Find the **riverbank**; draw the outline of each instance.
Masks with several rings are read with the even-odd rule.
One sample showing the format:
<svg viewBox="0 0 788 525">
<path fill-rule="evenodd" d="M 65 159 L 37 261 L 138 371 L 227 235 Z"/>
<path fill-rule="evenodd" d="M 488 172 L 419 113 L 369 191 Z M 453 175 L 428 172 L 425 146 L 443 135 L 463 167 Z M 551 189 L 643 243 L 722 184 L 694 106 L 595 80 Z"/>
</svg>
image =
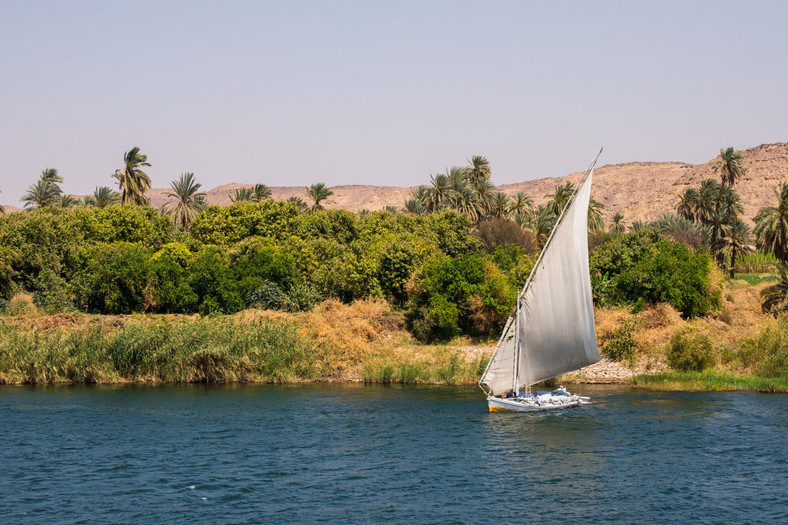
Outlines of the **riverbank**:
<svg viewBox="0 0 788 525">
<path fill-rule="evenodd" d="M 237 382 L 285 383 L 323 381 L 430 384 L 476 384 L 493 349 L 495 341 L 456 340 L 446 345 L 419 345 L 406 329 L 404 317 L 382 301 L 360 301 L 350 305 L 328 300 L 309 312 L 292 314 L 252 309 L 228 316 L 170 315 L 103 316 L 74 313 L 43 316 L 0 317 L 0 384 L 82 383 Z M 718 317 L 686 321 L 665 304 L 634 313 L 624 309 L 600 309 L 596 311 L 598 337 L 602 354 L 609 354 L 612 340 L 621 348 L 622 326 L 631 326 L 629 355 L 614 360 L 607 356 L 597 364 L 558 378 L 555 383 L 618 383 L 665 390 L 739 390 L 788 391 L 783 340 L 788 342 L 788 322 L 750 314 L 757 289 L 748 286 L 734 289 Z M 668 364 L 674 336 L 689 333 L 713 342 L 709 371 L 698 373 L 675 371 Z"/>
</svg>

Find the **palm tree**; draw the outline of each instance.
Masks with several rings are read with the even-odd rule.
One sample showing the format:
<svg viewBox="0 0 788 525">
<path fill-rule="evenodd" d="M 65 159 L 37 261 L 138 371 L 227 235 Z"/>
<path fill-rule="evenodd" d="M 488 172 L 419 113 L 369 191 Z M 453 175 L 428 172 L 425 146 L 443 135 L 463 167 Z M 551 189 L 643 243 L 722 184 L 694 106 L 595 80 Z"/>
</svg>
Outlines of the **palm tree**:
<svg viewBox="0 0 788 525">
<path fill-rule="evenodd" d="M 661 233 L 696 249 L 700 248 L 706 244 L 708 233 L 708 227 L 704 224 L 689 220 L 682 216 L 675 214 L 665 214 L 658 219 L 648 224 Z"/>
<path fill-rule="evenodd" d="M 709 243 L 717 258 L 718 262 L 722 263 L 724 256 L 720 249 L 720 245 L 721 239 L 728 235 L 731 230 L 731 224 L 728 217 L 723 210 L 716 210 L 714 214 L 707 220 L 706 224 L 709 231 Z"/>
<path fill-rule="evenodd" d="M 508 195 L 502 192 L 497 192 L 493 194 L 489 200 L 488 215 L 492 218 L 497 218 L 506 219 L 510 218 L 511 208 L 511 201 Z"/>
<path fill-rule="evenodd" d="M 751 235 L 750 228 L 742 221 L 737 219 L 729 228 L 726 234 L 717 240 L 716 246 L 712 248 L 728 257 L 729 265 L 729 275 L 732 280 L 734 277 L 735 260 L 739 256 L 743 256 L 755 250 L 750 244 L 751 240 Z"/>
<path fill-rule="evenodd" d="M 312 199 L 314 203 L 311 210 L 322 210 L 323 208 L 321 203 L 334 194 L 324 183 L 320 182 L 310 186 L 307 191 L 307 195 Z"/>
<path fill-rule="evenodd" d="M 480 200 L 478 193 L 469 185 L 465 184 L 459 192 L 453 192 L 450 204 L 452 209 L 460 213 L 467 215 L 472 222 L 478 222 L 486 212 L 486 207 Z"/>
<path fill-rule="evenodd" d="M 730 225 L 737 220 L 739 214 L 743 213 L 743 206 L 740 201 L 740 197 L 738 193 L 729 186 L 721 186 L 718 202 L 719 209 L 726 218 Z"/>
<path fill-rule="evenodd" d="M 697 213 L 700 195 L 697 189 L 691 188 L 687 188 L 679 197 L 679 202 L 676 208 L 678 214 L 688 220 L 694 221 L 698 219 Z"/>
<path fill-rule="evenodd" d="M 637 220 L 632 223 L 629 227 L 629 231 L 634 233 L 642 231 L 647 229 L 649 226 L 647 223 L 641 220 Z"/>
<path fill-rule="evenodd" d="M 530 196 L 523 192 L 518 192 L 515 196 L 510 207 L 510 211 L 515 220 L 519 222 L 524 220 L 533 208 L 533 201 Z"/>
<path fill-rule="evenodd" d="M 40 178 L 37 182 L 29 187 L 26 194 L 22 198 L 25 203 L 24 208 L 39 207 L 45 207 L 55 205 L 60 196 L 54 184 L 47 182 Z"/>
<path fill-rule="evenodd" d="M 788 310 L 788 264 L 781 262 L 778 266 L 778 279 L 777 283 L 768 287 L 761 291 L 760 298 L 762 311 L 765 313 L 770 313 L 776 316 L 781 312 Z"/>
<path fill-rule="evenodd" d="M 74 196 L 62 194 L 55 200 L 55 205 L 61 208 L 71 208 L 80 204 L 82 202 Z"/>
<path fill-rule="evenodd" d="M 161 208 L 162 213 L 169 214 L 175 226 L 188 230 L 192 221 L 200 212 L 206 208 L 205 193 L 198 191 L 201 186 L 201 184 L 195 182 L 193 173 L 182 173 L 181 178 L 176 181 L 171 182 L 172 191 L 165 194 L 172 199 Z"/>
<path fill-rule="evenodd" d="M 406 212 L 412 213 L 417 215 L 421 215 L 426 213 L 426 209 L 420 200 L 413 198 L 409 198 L 405 203 L 404 208 Z"/>
<path fill-rule="evenodd" d="M 230 199 L 233 203 L 238 202 L 251 202 L 253 199 L 253 191 L 249 188 L 244 187 L 236 189 L 234 194 L 229 194 Z"/>
<path fill-rule="evenodd" d="M 733 147 L 721 148 L 720 159 L 715 167 L 720 173 L 722 185 L 725 186 L 726 184 L 732 187 L 739 178 L 744 175 L 746 171 L 741 163 L 742 155 L 742 151 L 735 151 Z"/>
<path fill-rule="evenodd" d="M 397 207 L 396 206 L 386 205 L 383 211 L 393 214 L 397 214 L 399 211 Z"/>
<path fill-rule="evenodd" d="M 468 168 L 454 166 L 450 169 L 446 169 L 447 180 L 450 187 L 457 192 L 462 192 L 465 188 L 469 187 L 470 183 L 468 176 Z"/>
<path fill-rule="evenodd" d="M 490 179 L 491 175 L 491 170 L 489 162 L 484 156 L 472 156 L 472 158 L 468 161 L 470 165 L 466 170 L 467 178 L 469 182 L 474 183 L 482 179 Z"/>
<path fill-rule="evenodd" d="M 124 154 L 124 168 L 116 170 L 113 176 L 117 181 L 121 194 L 121 200 L 122 204 L 141 205 L 147 205 L 148 200 L 144 193 L 151 188 L 151 181 L 149 177 L 141 168 L 152 166 L 147 161 L 147 155 L 140 153 L 139 148 L 135 146 L 129 151 Z"/>
<path fill-rule="evenodd" d="M 53 168 L 46 168 L 41 172 L 40 180 L 46 183 L 51 185 L 53 189 L 58 195 L 62 194 L 62 190 L 58 184 L 63 182 L 63 178 L 59 175 L 57 170 Z"/>
<path fill-rule="evenodd" d="M 108 187 L 103 186 L 101 187 L 96 187 L 92 197 L 89 197 L 91 200 L 90 204 L 96 207 L 102 208 L 120 203 L 120 194 Z"/>
<path fill-rule="evenodd" d="M 721 185 L 712 179 L 705 179 L 701 184 L 695 211 L 696 220 L 706 223 L 710 221 L 712 216 L 716 214 L 721 194 Z"/>
<path fill-rule="evenodd" d="M 296 196 L 292 196 L 287 199 L 287 203 L 295 204 L 299 212 L 305 213 L 309 208 L 306 202 L 301 198 Z"/>
<path fill-rule="evenodd" d="M 271 198 L 272 192 L 268 186 L 264 184 L 255 184 L 252 190 L 252 200 L 257 202 L 261 202 L 267 199 Z"/>
<path fill-rule="evenodd" d="M 777 207 L 765 207 L 760 210 L 755 218 L 756 225 L 754 231 L 759 247 L 766 251 L 771 251 L 781 262 L 788 262 L 788 182 L 781 182 L 779 194 L 775 189 L 775 194 L 778 198 Z"/>
<path fill-rule="evenodd" d="M 545 197 L 549 199 L 547 206 L 556 216 L 559 216 L 569 201 L 574 191 L 573 183 L 567 182 L 562 185 L 556 185 L 555 188 L 554 193 L 545 195 Z"/>
<path fill-rule="evenodd" d="M 422 203 L 429 212 L 433 212 L 444 207 L 448 206 L 456 191 L 450 183 L 448 174 L 438 174 L 430 177 L 431 185 L 423 195 L 423 199 Z"/>
<path fill-rule="evenodd" d="M 602 215 L 602 210 L 604 209 L 604 205 L 592 198 L 590 198 L 587 218 L 588 230 L 594 232 L 599 232 L 604 230 L 604 221 Z"/>
<path fill-rule="evenodd" d="M 472 191 L 476 196 L 476 200 L 478 201 L 482 214 L 488 214 L 493 202 L 495 187 L 489 179 L 481 178 L 470 184 Z"/>
<path fill-rule="evenodd" d="M 610 231 L 614 233 L 621 233 L 625 232 L 626 228 L 625 224 L 623 221 L 624 215 L 618 212 L 612 217 L 612 221 L 610 227 Z"/>
<path fill-rule="evenodd" d="M 540 250 L 544 246 L 556 222 L 557 217 L 549 206 L 540 205 L 532 211 L 526 226 L 533 234 L 536 239 Z"/>
</svg>

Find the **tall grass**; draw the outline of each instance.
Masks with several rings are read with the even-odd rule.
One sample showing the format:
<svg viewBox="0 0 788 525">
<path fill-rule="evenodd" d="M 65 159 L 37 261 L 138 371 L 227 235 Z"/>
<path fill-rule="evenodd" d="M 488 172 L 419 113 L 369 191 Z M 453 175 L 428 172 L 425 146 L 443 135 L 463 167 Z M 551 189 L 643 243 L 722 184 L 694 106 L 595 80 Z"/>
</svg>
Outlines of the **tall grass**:
<svg viewBox="0 0 788 525">
<path fill-rule="evenodd" d="M 420 355 L 405 353 L 400 354 L 390 353 L 371 360 L 363 367 L 363 380 L 367 383 L 439 384 L 472 384 L 478 381 L 490 356 L 481 354 L 477 358 L 467 359 L 458 350 L 439 346 L 430 352 L 425 352 Z"/>
<path fill-rule="evenodd" d="M 775 273 L 778 262 L 776 257 L 771 253 L 765 252 L 758 250 L 758 251 L 741 256 L 736 259 L 736 263 L 734 269 L 736 273 Z"/>
<path fill-rule="evenodd" d="M 639 375 L 633 378 L 633 384 L 639 387 L 656 390 L 691 391 L 715 391 L 754 390 L 766 392 L 788 392 L 788 376 L 770 378 L 754 376 L 746 376 L 710 370 L 702 372 L 671 372 L 649 375 L 650 374 Z"/>
<path fill-rule="evenodd" d="M 243 322 L 231 317 L 174 320 L 140 317 L 124 323 L 115 329 L 98 324 L 48 329 L 0 325 L 0 383 L 116 382 L 129 381 L 206 382 L 240 381 L 277 382 L 313 379 L 319 376 L 318 362 L 322 351 L 316 343 L 299 335 L 293 324 L 285 321 L 265 319 Z"/>
</svg>

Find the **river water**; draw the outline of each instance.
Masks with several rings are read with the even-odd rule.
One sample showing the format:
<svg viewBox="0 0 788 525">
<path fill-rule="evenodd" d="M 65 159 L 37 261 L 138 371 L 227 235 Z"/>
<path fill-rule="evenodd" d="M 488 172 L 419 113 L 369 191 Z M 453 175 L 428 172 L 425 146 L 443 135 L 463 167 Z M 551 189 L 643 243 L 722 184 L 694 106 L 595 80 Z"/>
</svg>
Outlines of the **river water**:
<svg viewBox="0 0 788 525">
<path fill-rule="evenodd" d="M 337 385 L 279 386 L 243 385 L 231 386 L 0 387 L 0 520 L 4 523 L 151 523 L 352 522 L 436 523 L 681 522 L 685 523 L 788 522 L 788 396 L 751 393 L 664 393 L 617 387 L 583 387 L 583 394 L 592 396 L 592 405 L 550 414 L 488 413 L 482 393 L 476 388 Z"/>
</svg>

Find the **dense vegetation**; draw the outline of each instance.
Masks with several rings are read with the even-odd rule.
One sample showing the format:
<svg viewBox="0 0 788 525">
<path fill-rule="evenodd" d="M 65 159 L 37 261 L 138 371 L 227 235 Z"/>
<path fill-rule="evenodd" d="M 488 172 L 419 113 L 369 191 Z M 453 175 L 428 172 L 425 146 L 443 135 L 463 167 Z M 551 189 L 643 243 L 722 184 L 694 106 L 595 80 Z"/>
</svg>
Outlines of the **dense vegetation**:
<svg viewBox="0 0 788 525">
<path fill-rule="evenodd" d="M 489 163 L 482 157 L 473 157 L 468 167 L 453 167 L 413 193 L 404 210 L 354 213 L 323 208 L 332 191 L 319 182 L 308 189 L 311 206 L 297 198 L 276 202 L 264 184 L 236 191 L 229 207 L 207 206 L 193 174 L 187 172 L 171 184 L 170 201 L 158 211 L 147 206 L 147 157 L 134 148 L 125 154 L 123 167 L 115 172 L 119 193 L 103 186 L 82 201 L 62 193 L 58 171 L 48 168 L 26 194 L 27 212 L 0 215 L 0 311 L 11 315 L 76 311 L 97 314 L 231 314 L 249 308 L 300 312 L 330 298 L 346 303 L 369 299 L 384 299 L 405 318 L 411 334 L 423 342 L 445 341 L 461 335 L 495 337 L 501 330 L 540 250 L 575 190 L 571 183 L 557 186 L 544 205 L 534 206 L 530 197 L 521 193 L 513 199 L 491 189 Z M 710 179 L 681 195 L 676 215 L 667 215 L 651 223 L 636 222 L 627 228 L 622 214 L 615 214 L 606 230 L 598 202 L 589 211 L 590 266 L 594 299 L 598 306 L 625 306 L 633 312 L 666 302 L 688 320 L 721 308 L 723 288 L 716 265 L 728 271 L 778 271 L 777 282 L 762 292 L 763 310 L 777 315 L 788 308 L 788 249 L 788 185 L 782 186 L 777 207 L 760 210 L 753 235 L 740 219 L 741 206 L 733 185 L 743 171 L 733 148 L 720 152 L 720 183 Z M 695 334 L 677 334 L 671 341 L 667 357 L 674 369 L 702 372 L 713 361 L 705 340 Z M 617 360 L 633 359 L 635 324 L 624 324 L 603 343 L 603 352 Z M 423 376 L 405 364 L 395 370 L 383 364 L 364 373 L 379 381 Z M 104 361 L 124 339 L 123 333 L 100 336 L 95 345 L 74 334 L 69 341 L 104 348 Z M 19 331 L 4 331 L 4 340 L 27 344 L 29 349 L 67 344 L 44 334 L 28 345 Z M 205 359 L 240 359 L 234 341 L 226 338 L 208 345 L 220 352 Z M 110 369 L 125 378 L 138 376 L 114 363 Z M 778 351 L 774 367 L 781 375 L 787 366 Z M 176 337 L 207 328 L 197 323 Z M 274 378 L 255 368 L 253 377 Z M 182 370 L 192 380 L 199 379 L 195 372 Z M 756 241 L 761 251 L 754 253 L 751 243 Z"/>
</svg>

